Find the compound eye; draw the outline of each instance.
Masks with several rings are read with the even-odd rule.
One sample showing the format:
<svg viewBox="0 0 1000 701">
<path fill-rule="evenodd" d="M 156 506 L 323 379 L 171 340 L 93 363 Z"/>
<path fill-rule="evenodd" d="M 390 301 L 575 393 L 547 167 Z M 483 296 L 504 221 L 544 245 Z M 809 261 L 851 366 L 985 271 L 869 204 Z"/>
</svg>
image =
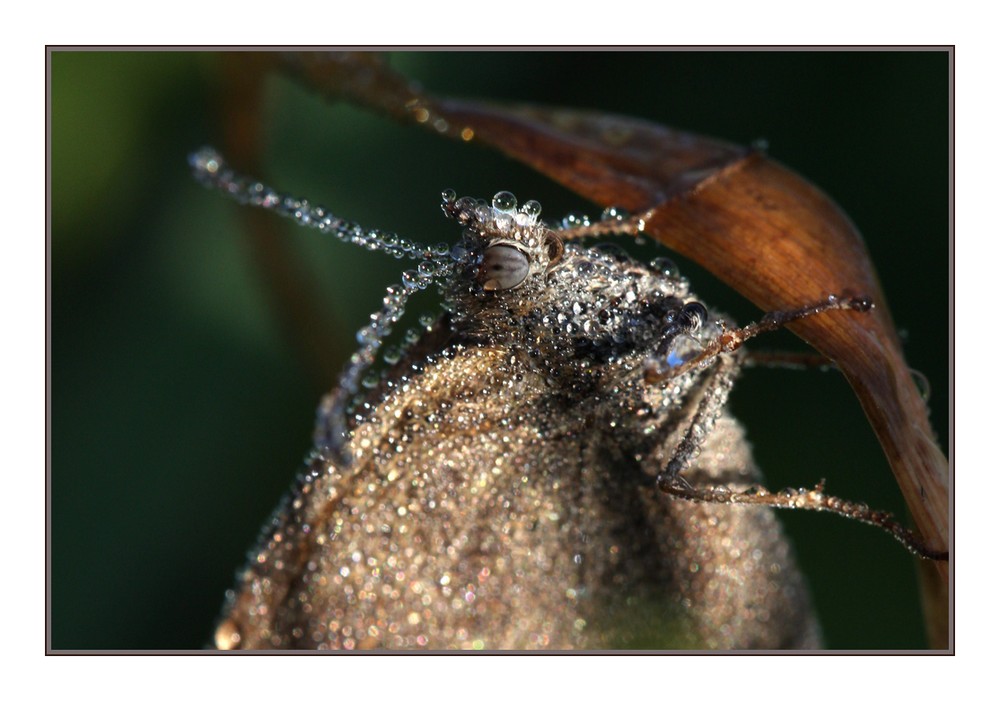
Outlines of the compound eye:
<svg viewBox="0 0 1000 701">
<path fill-rule="evenodd" d="M 479 276 L 484 290 L 491 291 L 511 289 L 521 284 L 526 278 L 529 272 L 529 260 L 527 255 L 522 251 L 512 246 L 500 244 L 488 248 L 484 254 Z"/>
</svg>

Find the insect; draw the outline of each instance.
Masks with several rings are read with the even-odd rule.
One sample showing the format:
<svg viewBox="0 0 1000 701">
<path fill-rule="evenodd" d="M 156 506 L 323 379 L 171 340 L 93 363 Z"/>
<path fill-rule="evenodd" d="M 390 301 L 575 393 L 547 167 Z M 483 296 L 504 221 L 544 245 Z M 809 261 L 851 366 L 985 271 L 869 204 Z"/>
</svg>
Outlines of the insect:
<svg viewBox="0 0 1000 701">
<path fill-rule="evenodd" d="M 219 648 L 290 647 L 323 648 L 776 648 L 817 646 L 820 638 L 805 590 L 779 525 L 770 510 L 733 508 L 734 503 L 826 509 L 885 526 L 912 549 L 922 545 L 880 513 L 824 496 L 819 489 L 772 494 L 763 489 L 741 429 L 724 407 L 740 365 L 740 345 L 761 332 L 819 312 L 860 313 L 871 308 L 866 298 L 836 294 L 742 328 L 711 310 L 689 290 L 687 281 L 664 259 L 646 265 L 615 251 L 578 243 L 607 234 L 642 231 L 643 220 L 612 211 L 600 222 L 566 220 L 559 226 L 546 225 L 536 201 L 519 206 L 511 193 L 500 192 L 489 203 L 444 192 L 442 207 L 464 230 L 457 245 L 422 246 L 341 220 L 329 212 L 232 172 L 217 153 L 206 149 L 191 157 L 196 177 L 245 203 L 269 209 L 347 241 L 416 262 L 357 336 L 361 347 L 320 409 L 314 447 L 300 482 L 277 512 L 228 602 L 214 641 Z M 387 354 L 382 347 L 412 293 L 432 286 L 441 289 L 446 311 L 414 345 Z M 395 362 L 380 376 L 368 376 L 380 354 Z"/>
</svg>

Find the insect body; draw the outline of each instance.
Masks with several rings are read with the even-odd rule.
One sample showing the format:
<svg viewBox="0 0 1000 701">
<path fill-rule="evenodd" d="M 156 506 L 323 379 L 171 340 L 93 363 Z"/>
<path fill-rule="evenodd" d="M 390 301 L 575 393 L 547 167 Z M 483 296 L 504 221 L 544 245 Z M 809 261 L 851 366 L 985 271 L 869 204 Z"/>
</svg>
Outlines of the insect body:
<svg viewBox="0 0 1000 701">
<path fill-rule="evenodd" d="M 663 262 L 646 265 L 614 251 L 579 246 L 573 240 L 615 228 L 613 224 L 554 231 L 540 222 L 537 202 L 519 207 L 510 193 L 500 193 L 489 203 L 444 193 L 443 209 L 464 228 L 458 245 L 425 247 L 361 228 L 232 173 L 213 151 L 191 157 L 197 177 L 250 204 L 270 208 L 336 236 L 418 261 L 401 284 L 389 288 L 382 309 L 358 335 L 362 346 L 319 411 L 315 446 L 300 481 L 273 518 L 229 598 L 214 640 L 219 648 L 435 649 L 774 648 L 817 646 L 820 636 L 801 577 L 773 512 L 709 503 L 718 494 L 765 494 L 740 426 L 724 408 L 739 366 L 739 344 L 769 324 L 734 330 L 690 293 L 687 282 Z M 367 391 L 361 383 L 409 295 L 432 284 L 441 288 L 447 313 Z M 769 321 L 773 325 L 819 311 L 864 306 L 859 300 L 834 299 Z"/>
</svg>

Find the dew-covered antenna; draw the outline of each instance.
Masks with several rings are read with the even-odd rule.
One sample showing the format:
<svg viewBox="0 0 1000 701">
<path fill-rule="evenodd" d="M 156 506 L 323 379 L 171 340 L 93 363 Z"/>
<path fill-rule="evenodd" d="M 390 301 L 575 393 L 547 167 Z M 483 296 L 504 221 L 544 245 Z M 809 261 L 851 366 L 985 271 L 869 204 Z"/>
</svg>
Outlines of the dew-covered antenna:
<svg viewBox="0 0 1000 701">
<path fill-rule="evenodd" d="M 450 247 L 445 243 L 432 246 L 422 245 L 394 234 L 366 228 L 356 223 L 331 215 L 325 207 L 311 204 L 308 200 L 281 193 L 261 182 L 233 171 L 218 152 L 208 146 L 188 156 L 189 164 L 196 179 L 210 189 L 217 189 L 242 204 L 275 212 L 279 215 L 294 220 L 297 224 L 363 247 L 369 250 L 384 252 L 398 259 L 406 258 L 434 263 L 448 263 Z"/>
<path fill-rule="evenodd" d="M 404 312 L 405 304 L 410 295 L 449 275 L 455 267 L 448 244 L 429 246 L 418 244 L 394 234 L 366 228 L 330 214 L 325 207 L 313 205 L 307 200 L 280 193 L 260 181 L 241 175 L 230 169 L 219 153 L 211 148 L 205 147 L 189 156 L 189 163 L 196 179 L 208 188 L 219 190 L 240 203 L 274 212 L 299 224 L 373 251 L 380 251 L 399 259 L 405 258 L 420 261 L 416 269 L 404 271 L 401 283 L 388 287 L 380 310 L 372 314 L 370 323 L 357 332 L 360 347 L 351 357 L 334 390 L 325 405 L 329 413 L 325 418 L 329 425 L 325 447 L 340 453 L 346 462 L 351 459 L 345 450 L 348 431 L 346 419 L 348 403 L 359 389 L 362 376 L 374 364 L 378 350 Z"/>
</svg>

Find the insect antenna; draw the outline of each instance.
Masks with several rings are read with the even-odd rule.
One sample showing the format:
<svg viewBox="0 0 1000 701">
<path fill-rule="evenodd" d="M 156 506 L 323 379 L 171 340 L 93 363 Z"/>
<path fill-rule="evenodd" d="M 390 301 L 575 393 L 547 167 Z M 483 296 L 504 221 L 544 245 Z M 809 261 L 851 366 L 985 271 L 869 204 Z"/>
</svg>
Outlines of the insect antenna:
<svg viewBox="0 0 1000 701">
<path fill-rule="evenodd" d="M 293 220 L 299 225 L 333 235 L 337 238 L 373 251 L 381 251 L 399 259 L 405 258 L 447 265 L 450 248 L 446 243 L 432 246 L 422 245 L 390 233 L 368 228 L 330 214 L 325 207 L 311 204 L 308 200 L 281 193 L 262 182 L 240 174 L 231 169 L 220 154 L 210 147 L 204 147 L 188 157 L 189 164 L 196 179 L 208 188 L 218 190 L 242 204 L 275 212 L 279 215 Z"/>
<path fill-rule="evenodd" d="M 448 244 L 421 245 L 393 234 L 366 228 L 330 214 L 325 207 L 312 204 L 307 200 L 280 193 L 264 183 L 232 171 L 218 152 L 207 146 L 189 156 L 189 164 L 196 179 L 207 187 L 218 190 L 242 204 L 272 211 L 305 227 L 334 235 L 337 239 L 389 254 L 398 259 L 407 258 L 420 261 L 415 270 L 408 270 L 403 273 L 401 282 L 387 288 L 381 309 L 370 316 L 370 323 L 357 332 L 358 350 L 352 355 L 335 388 L 320 408 L 316 434 L 317 447 L 338 452 L 347 463 L 351 458 L 345 452 L 348 432 L 347 409 L 351 398 L 359 391 L 362 377 L 374 363 L 382 343 L 402 316 L 407 299 L 413 294 L 450 275 L 455 268 Z"/>
</svg>

